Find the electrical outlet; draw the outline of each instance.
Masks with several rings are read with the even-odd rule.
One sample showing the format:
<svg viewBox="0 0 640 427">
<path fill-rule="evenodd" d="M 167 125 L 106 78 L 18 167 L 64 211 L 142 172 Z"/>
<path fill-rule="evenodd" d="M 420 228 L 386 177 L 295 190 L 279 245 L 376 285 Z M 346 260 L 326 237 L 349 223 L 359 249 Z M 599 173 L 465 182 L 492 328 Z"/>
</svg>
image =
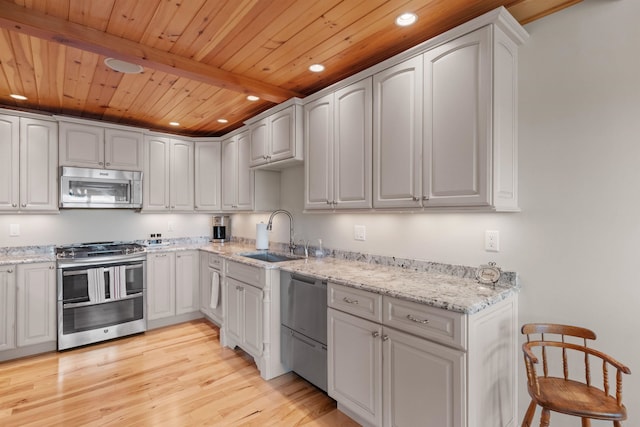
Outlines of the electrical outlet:
<svg viewBox="0 0 640 427">
<path fill-rule="evenodd" d="M 354 238 L 355 240 L 364 241 L 366 240 L 366 227 L 363 225 L 354 225 Z"/>
<path fill-rule="evenodd" d="M 487 230 L 485 233 L 485 250 L 489 252 L 499 252 L 499 231 L 495 230 Z"/>
<path fill-rule="evenodd" d="M 20 236 L 20 224 L 10 224 L 9 236 L 13 237 Z"/>
<path fill-rule="evenodd" d="M 174 231 L 175 225 L 173 221 L 168 221 L 167 231 Z"/>
</svg>

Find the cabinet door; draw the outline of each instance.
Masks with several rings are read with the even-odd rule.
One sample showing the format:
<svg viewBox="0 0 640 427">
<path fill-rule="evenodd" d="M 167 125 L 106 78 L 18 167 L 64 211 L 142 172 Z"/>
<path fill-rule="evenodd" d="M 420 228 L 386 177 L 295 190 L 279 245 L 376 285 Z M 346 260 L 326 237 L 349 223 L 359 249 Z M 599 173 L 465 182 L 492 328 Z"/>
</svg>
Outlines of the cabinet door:
<svg viewBox="0 0 640 427">
<path fill-rule="evenodd" d="M 175 269 L 176 265 L 175 260 L 175 255 L 172 253 L 162 253 L 158 254 L 147 254 L 147 293 L 148 319 L 151 320 L 174 316 L 176 313 L 176 299 Z"/>
<path fill-rule="evenodd" d="M 19 118 L 14 116 L 4 115 L 0 115 L 0 210 L 16 211 L 19 207 Z"/>
<path fill-rule="evenodd" d="M 171 142 L 169 138 L 153 136 L 145 136 L 144 149 L 143 205 L 144 211 L 165 211 L 170 209 L 169 192 L 170 172 L 170 146 Z"/>
<path fill-rule="evenodd" d="M 171 210 L 180 211 L 194 211 L 194 143 L 190 141 L 172 140 L 171 143 L 170 168 L 170 202 Z"/>
<path fill-rule="evenodd" d="M 221 202 L 221 144 L 217 141 L 212 141 L 208 142 L 199 142 L 195 144 L 195 211 L 220 211 L 222 207 Z"/>
<path fill-rule="evenodd" d="M 335 124 L 334 161 L 334 208 L 372 208 L 372 174 L 371 170 L 372 158 L 372 80 L 369 78 L 335 92 Z"/>
<path fill-rule="evenodd" d="M 334 131 L 333 94 L 329 94 L 304 106 L 305 172 L 305 209 L 325 209 L 333 207 L 333 159 Z"/>
<path fill-rule="evenodd" d="M 254 205 L 253 201 L 254 187 L 254 171 L 250 169 L 250 149 L 251 151 L 249 132 L 247 131 L 238 135 L 237 146 L 238 150 L 237 183 L 237 209 L 242 210 L 253 210 Z"/>
<path fill-rule="evenodd" d="M 464 369 L 465 365 L 465 353 L 389 328 L 383 328 L 383 357 L 384 423 L 385 427 L 405 426 L 409 427 L 419 425 L 434 427 L 456 427 L 466 425 L 465 408 L 466 395 Z"/>
<path fill-rule="evenodd" d="M 237 176 L 238 162 L 237 139 L 237 135 L 222 142 L 222 164 L 221 168 L 222 174 L 222 210 L 237 210 Z"/>
<path fill-rule="evenodd" d="M 488 27 L 451 41 L 424 54 L 424 80 L 425 84 L 424 133 L 425 144 L 423 172 L 424 206 L 474 206 L 490 204 L 490 151 L 491 131 L 490 126 L 492 98 L 490 28 Z"/>
<path fill-rule="evenodd" d="M 211 296 L 211 279 L 210 272 L 208 264 L 208 253 L 204 252 L 200 252 L 200 274 L 199 278 L 200 286 L 200 311 L 207 316 L 211 316 L 211 310 L 210 306 Z"/>
<path fill-rule="evenodd" d="M 184 251 L 176 254 L 176 315 L 190 313 L 199 310 L 199 255 L 198 251 Z"/>
<path fill-rule="evenodd" d="M 263 349 L 263 291 L 250 285 L 244 285 L 242 293 L 244 313 L 243 314 L 244 331 L 243 348 L 255 357 L 262 355 Z"/>
<path fill-rule="evenodd" d="M 56 282 L 55 263 L 49 263 L 24 264 L 17 267 L 17 343 L 18 347 L 57 340 L 56 293 Z"/>
<path fill-rule="evenodd" d="M 421 207 L 422 189 L 421 171 L 422 167 L 422 106 L 423 102 L 422 87 L 423 71 L 422 57 L 416 57 L 374 75 L 374 127 L 373 176 L 374 208 L 397 207 Z"/>
<path fill-rule="evenodd" d="M 328 394 L 364 420 L 373 425 L 382 426 L 382 342 L 381 337 L 382 327 L 378 324 L 332 309 L 328 309 Z"/>
<path fill-rule="evenodd" d="M 16 305 L 15 288 L 15 266 L 10 265 L 0 266 L 0 351 L 11 349 L 15 348 L 15 309 Z"/>
<path fill-rule="evenodd" d="M 244 320 L 243 295 L 243 287 L 241 283 L 229 278 L 225 278 L 224 282 L 226 291 L 225 308 L 226 317 L 224 326 L 226 338 L 233 347 L 242 343 L 243 337 Z"/>
<path fill-rule="evenodd" d="M 250 166 L 252 167 L 266 164 L 269 160 L 269 146 L 268 142 L 269 132 L 269 118 L 264 119 L 251 125 L 249 130 L 250 136 Z"/>
<path fill-rule="evenodd" d="M 109 169 L 122 170 L 143 171 L 143 134 L 139 132 L 106 128 L 105 131 L 104 155 L 105 167 Z"/>
<path fill-rule="evenodd" d="M 271 162 L 291 158 L 296 156 L 295 113 L 294 107 L 290 107 L 273 114 L 270 118 L 270 138 L 269 136 L 270 146 L 269 161 Z"/>
<path fill-rule="evenodd" d="M 103 168 L 105 163 L 104 152 L 104 128 L 97 126 L 66 122 L 59 122 L 59 162 L 61 166 L 89 167 L 90 168 Z"/>
<path fill-rule="evenodd" d="M 57 184 L 58 178 L 58 138 L 57 123 L 53 122 L 20 117 L 20 209 L 36 211 L 58 210 Z"/>
</svg>

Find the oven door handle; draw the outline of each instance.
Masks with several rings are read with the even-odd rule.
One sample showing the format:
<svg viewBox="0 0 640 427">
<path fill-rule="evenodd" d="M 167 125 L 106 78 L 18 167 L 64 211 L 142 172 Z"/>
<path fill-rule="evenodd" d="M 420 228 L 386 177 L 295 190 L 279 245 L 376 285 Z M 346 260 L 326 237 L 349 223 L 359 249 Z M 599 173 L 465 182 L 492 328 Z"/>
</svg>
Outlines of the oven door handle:
<svg viewBox="0 0 640 427">
<path fill-rule="evenodd" d="M 63 303 L 63 309 L 80 307 L 97 305 L 111 303 L 141 297 L 143 296 L 143 292 L 138 292 L 140 293 L 131 294 L 121 298 L 117 299 L 112 299 L 106 300 L 102 302 L 90 302 L 92 301 L 77 303 Z"/>
</svg>

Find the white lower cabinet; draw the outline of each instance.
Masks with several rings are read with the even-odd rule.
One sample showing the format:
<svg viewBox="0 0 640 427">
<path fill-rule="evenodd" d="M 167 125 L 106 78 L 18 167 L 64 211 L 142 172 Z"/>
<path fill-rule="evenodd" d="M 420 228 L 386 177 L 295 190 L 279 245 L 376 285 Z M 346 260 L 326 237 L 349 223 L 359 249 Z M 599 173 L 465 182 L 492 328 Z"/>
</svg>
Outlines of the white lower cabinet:
<svg viewBox="0 0 640 427">
<path fill-rule="evenodd" d="M 22 264 L 17 266 L 17 277 L 16 286 L 17 290 L 16 319 L 17 331 L 16 329 L 17 346 L 21 347 L 48 342 L 55 342 L 57 338 L 56 311 L 56 276 L 55 263 L 51 262 L 44 263 Z"/>
<path fill-rule="evenodd" d="M 177 316 L 199 314 L 199 254 L 197 250 L 192 251 L 153 253 L 147 254 L 147 320 L 152 321 L 162 319 L 166 321 L 151 323 L 148 327 L 157 327 L 186 320 Z"/>
<path fill-rule="evenodd" d="M 365 426 L 406 427 L 418 426 L 441 427 L 515 427 L 517 344 L 517 300 L 512 297 L 472 315 L 449 311 L 330 283 L 328 301 L 328 394 L 338 402 L 338 408 Z"/>
<path fill-rule="evenodd" d="M 15 266 L 11 265 L 0 266 L 0 351 L 15 349 L 15 275 Z"/>
<path fill-rule="evenodd" d="M 224 264 L 224 320 L 221 336 L 221 341 L 224 346 L 232 348 L 239 347 L 253 357 L 260 372 L 262 378 L 268 380 L 289 371 L 282 364 L 280 354 L 280 271 L 276 269 L 266 269 L 226 260 Z"/>
</svg>

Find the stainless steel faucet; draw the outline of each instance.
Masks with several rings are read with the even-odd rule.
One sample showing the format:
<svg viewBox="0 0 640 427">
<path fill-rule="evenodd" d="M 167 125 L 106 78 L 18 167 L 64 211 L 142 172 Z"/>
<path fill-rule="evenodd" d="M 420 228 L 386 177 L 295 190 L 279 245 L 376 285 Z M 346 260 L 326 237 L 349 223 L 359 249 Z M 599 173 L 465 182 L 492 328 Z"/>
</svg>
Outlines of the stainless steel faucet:
<svg viewBox="0 0 640 427">
<path fill-rule="evenodd" d="M 294 233 L 294 222 L 292 214 L 286 210 L 278 209 L 271 213 L 267 225 L 267 230 L 270 231 L 272 230 L 272 223 L 273 219 L 277 214 L 282 213 L 286 214 L 289 218 L 290 222 L 290 236 L 289 248 L 292 255 L 294 254 L 294 250 L 296 246 L 293 239 Z"/>
</svg>

